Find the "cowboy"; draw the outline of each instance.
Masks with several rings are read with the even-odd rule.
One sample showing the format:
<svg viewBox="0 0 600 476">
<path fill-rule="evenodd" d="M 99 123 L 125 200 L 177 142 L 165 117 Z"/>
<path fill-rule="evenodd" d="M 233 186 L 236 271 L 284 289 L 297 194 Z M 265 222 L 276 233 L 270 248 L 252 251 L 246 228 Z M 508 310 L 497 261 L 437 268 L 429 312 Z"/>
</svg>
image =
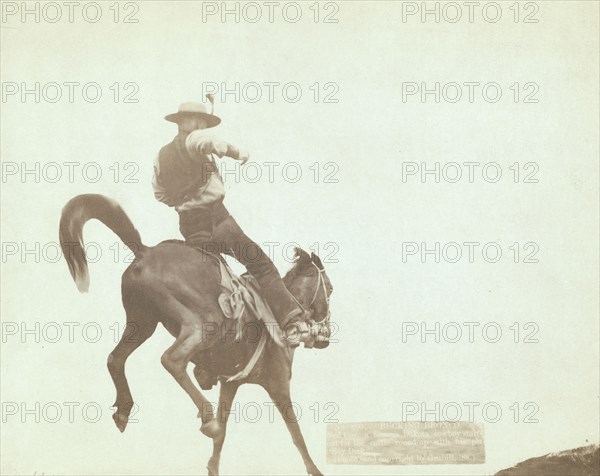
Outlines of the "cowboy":
<svg viewBox="0 0 600 476">
<path fill-rule="evenodd" d="M 154 174 L 152 183 L 156 199 L 175 209 L 179 215 L 180 231 L 188 245 L 206 248 L 207 243 L 216 246 L 217 250 L 236 258 L 259 283 L 263 296 L 269 305 L 281 328 L 296 342 L 310 339 L 311 330 L 306 322 L 309 316 L 286 288 L 278 271 L 270 259 L 256 243 L 247 237 L 223 204 L 224 194 L 223 182 L 216 165 L 214 156 L 221 158 L 227 156 L 244 164 L 249 158 L 249 154 L 228 143 L 207 135 L 204 131 L 220 124 L 220 118 L 208 112 L 202 103 L 187 102 L 180 105 L 178 112 L 167 115 L 165 119 L 178 125 L 178 134 L 170 143 L 161 148 L 154 163 Z"/>
</svg>

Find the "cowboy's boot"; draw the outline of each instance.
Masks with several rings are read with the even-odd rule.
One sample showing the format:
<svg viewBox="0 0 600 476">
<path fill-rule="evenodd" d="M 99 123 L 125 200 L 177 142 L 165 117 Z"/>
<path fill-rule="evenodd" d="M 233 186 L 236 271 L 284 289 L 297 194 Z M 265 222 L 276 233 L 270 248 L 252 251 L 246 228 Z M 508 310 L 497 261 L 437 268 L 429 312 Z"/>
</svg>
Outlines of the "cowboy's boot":
<svg viewBox="0 0 600 476">
<path fill-rule="evenodd" d="M 310 313 L 302 308 L 285 286 L 281 278 L 271 280 L 268 286 L 261 286 L 263 296 L 269 305 L 282 331 L 284 340 L 294 347 L 304 342 L 306 347 L 313 347 L 316 333 L 314 328 L 309 324 L 310 318 Z"/>
</svg>

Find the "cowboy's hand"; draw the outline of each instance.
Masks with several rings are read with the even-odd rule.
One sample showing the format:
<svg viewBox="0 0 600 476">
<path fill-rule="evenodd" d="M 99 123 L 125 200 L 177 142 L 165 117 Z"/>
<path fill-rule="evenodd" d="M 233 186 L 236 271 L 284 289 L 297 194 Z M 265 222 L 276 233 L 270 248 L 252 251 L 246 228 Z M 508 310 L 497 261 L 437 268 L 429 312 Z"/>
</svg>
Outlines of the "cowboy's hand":
<svg viewBox="0 0 600 476">
<path fill-rule="evenodd" d="M 238 160 L 242 163 L 240 164 L 243 165 L 249 160 L 250 156 L 249 152 L 244 150 L 240 150 L 238 156 L 236 160 Z"/>
</svg>

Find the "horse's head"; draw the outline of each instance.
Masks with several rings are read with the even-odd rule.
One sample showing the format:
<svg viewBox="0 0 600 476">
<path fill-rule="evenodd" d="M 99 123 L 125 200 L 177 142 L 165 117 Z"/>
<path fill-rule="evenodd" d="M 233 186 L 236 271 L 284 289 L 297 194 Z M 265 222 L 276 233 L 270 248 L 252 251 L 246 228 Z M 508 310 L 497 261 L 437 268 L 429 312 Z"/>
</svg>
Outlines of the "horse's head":
<svg viewBox="0 0 600 476">
<path fill-rule="evenodd" d="M 328 327 L 330 314 L 329 305 L 329 300 L 333 291 L 333 287 L 326 273 L 320 258 L 314 253 L 309 254 L 305 251 L 297 247 L 295 250 L 295 258 L 294 265 L 283 278 L 287 288 L 297 298 L 301 305 L 311 313 L 311 318 L 316 322 L 320 322 Z M 329 341 L 316 343 L 315 347 L 320 348 L 328 347 Z"/>
</svg>

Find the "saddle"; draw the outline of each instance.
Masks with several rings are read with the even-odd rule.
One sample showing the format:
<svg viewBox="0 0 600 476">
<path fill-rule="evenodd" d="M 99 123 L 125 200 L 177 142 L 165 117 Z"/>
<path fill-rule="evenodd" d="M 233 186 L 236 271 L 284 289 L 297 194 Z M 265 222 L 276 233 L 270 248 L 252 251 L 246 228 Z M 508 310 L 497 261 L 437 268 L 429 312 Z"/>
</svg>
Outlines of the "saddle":
<svg viewBox="0 0 600 476">
<path fill-rule="evenodd" d="M 221 326 L 221 345 L 217 344 L 198 353 L 194 373 L 202 389 L 207 390 L 211 388 L 223 377 L 227 382 L 245 379 L 254 368 L 264 349 L 269 338 L 280 346 L 285 347 L 281 330 L 269 306 L 262 296 L 259 285 L 255 278 L 248 273 L 237 276 L 221 255 L 212 253 L 178 240 L 168 240 L 191 247 L 200 253 L 217 261 L 219 266 L 221 279 L 220 284 L 221 293 L 217 300 L 225 318 Z M 243 362 L 247 364 L 240 369 Z"/>
<path fill-rule="evenodd" d="M 225 317 L 236 321 L 237 325 L 236 341 L 241 340 L 244 326 L 257 321 L 263 322 L 270 337 L 279 345 L 283 345 L 282 335 L 278 324 L 269 306 L 261 295 L 260 287 L 256 279 L 248 273 L 237 276 L 222 257 L 214 255 L 219 259 L 222 292 L 219 297 L 218 302 Z"/>
</svg>

